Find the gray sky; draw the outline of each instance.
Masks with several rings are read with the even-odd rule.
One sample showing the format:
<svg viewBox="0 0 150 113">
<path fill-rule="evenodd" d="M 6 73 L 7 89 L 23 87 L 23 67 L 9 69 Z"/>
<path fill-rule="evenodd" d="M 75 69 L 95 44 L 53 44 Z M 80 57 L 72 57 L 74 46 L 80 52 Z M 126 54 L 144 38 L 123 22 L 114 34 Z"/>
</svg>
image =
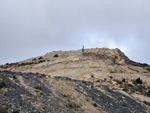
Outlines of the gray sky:
<svg viewBox="0 0 150 113">
<path fill-rule="evenodd" d="M 150 0 L 1 0 L 0 3 L 0 64 L 15 62 L 29 58 L 38 56 L 46 54 L 48 52 L 59 50 L 74 50 L 81 49 L 83 44 L 87 48 L 94 48 L 98 47 L 119 48 L 131 59 L 138 62 L 141 62 L 150 64 L 150 12 Z"/>
</svg>

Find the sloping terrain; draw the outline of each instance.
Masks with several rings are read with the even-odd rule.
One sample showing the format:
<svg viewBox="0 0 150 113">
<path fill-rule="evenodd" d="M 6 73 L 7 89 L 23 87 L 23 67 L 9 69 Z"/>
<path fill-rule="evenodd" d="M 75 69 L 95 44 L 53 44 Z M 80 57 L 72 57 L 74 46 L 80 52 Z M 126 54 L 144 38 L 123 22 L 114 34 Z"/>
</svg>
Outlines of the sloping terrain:
<svg viewBox="0 0 150 113">
<path fill-rule="evenodd" d="M 118 49 L 108 49 L 104 48 L 100 49 L 96 48 L 98 49 L 86 49 L 84 53 L 79 50 L 80 51 L 60 51 L 48 53 L 46 55 L 38 57 L 15 63 L 9 64 L 2 66 L 0 66 L 0 70 L 7 70 L 17 72 L 31 72 L 36 73 L 36 72 L 53 76 L 64 76 L 80 80 L 84 80 L 90 78 L 92 74 L 93 76 L 97 78 L 102 78 L 100 77 L 105 76 L 117 73 L 124 74 L 122 73 L 129 74 L 137 74 L 141 76 L 146 76 L 150 77 L 150 67 L 146 64 L 142 64 L 134 62 L 129 59 Z"/>
<path fill-rule="evenodd" d="M 89 82 L 78 80 L 73 80 L 69 78 L 65 77 L 53 77 L 46 75 L 35 73 L 37 74 L 29 73 L 20 73 L 4 71 L 0 71 L 0 109 L 1 113 L 20 113 L 18 112 L 25 113 L 61 113 L 134 113 L 149 113 L 150 111 L 150 107 L 121 90 L 113 89 L 107 86 L 100 84 L 105 82 L 106 81 Z"/>
<path fill-rule="evenodd" d="M 1 109 L 8 110 L 9 112 L 16 109 L 22 112 L 27 112 L 31 111 L 36 112 L 54 112 L 66 112 L 70 113 L 74 112 L 97 113 L 101 112 L 116 113 L 128 113 L 132 112 L 139 113 L 149 113 L 150 105 L 150 66 L 147 64 L 143 64 L 135 62 L 131 60 L 122 52 L 118 49 L 97 48 L 95 49 L 87 49 L 82 52 L 81 50 L 75 51 L 59 51 L 48 53 L 46 55 L 33 58 L 19 62 L 3 65 L 0 66 L 0 93 L 2 97 L 0 101 L 5 103 L 0 103 L 5 106 Z M 17 102 L 22 102 L 22 100 L 24 104 L 20 104 Z M 6 102 L 11 103 L 11 105 L 7 104 L 5 105 Z M 51 102 L 47 101 L 51 99 Z"/>
</svg>

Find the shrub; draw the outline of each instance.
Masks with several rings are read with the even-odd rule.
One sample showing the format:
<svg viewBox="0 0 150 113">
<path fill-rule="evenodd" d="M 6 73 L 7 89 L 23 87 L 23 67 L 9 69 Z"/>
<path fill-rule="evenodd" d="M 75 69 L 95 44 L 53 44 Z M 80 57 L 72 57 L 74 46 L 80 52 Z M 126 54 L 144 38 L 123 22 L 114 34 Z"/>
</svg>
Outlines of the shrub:
<svg viewBox="0 0 150 113">
<path fill-rule="evenodd" d="M 38 59 L 35 58 L 31 61 L 34 61 Z"/>
<path fill-rule="evenodd" d="M 8 65 L 17 65 L 19 63 L 11 63 Z"/>
<path fill-rule="evenodd" d="M 108 80 L 105 78 L 104 81 L 105 82 Z"/>
<path fill-rule="evenodd" d="M 58 54 L 55 54 L 54 57 L 58 57 Z"/>
<path fill-rule="evenodd" d="M 62 94 L 63 97 L 68 97 L 68 95 L 66 94 Z"/>
<path fill-rule="evenodd" d="M 142 66 L 144 67 L 149 66 L 147 63 L 143 63 Z"/>
<path fill-rule="evenodd" d="M 25 63 L 21 63 L 22 66 L 25 66 L 27 64 Z"/>
<path fill-rule="evenodd" d="M 110 76 L 109 75 L 110 79 L 114 79 L 112 78 L 114 77 Z"/>
<path fill-rule="evenodd" d="M 37 85 L 33 87 L 36 89 L 41 90 L 41 88 L 42 90 L 41 85 Z"/>
<path fill-rule="evenodd" d="M 92 105 L 95 107 L 97 107 L 97 104 L 95 103 Z"/>
<path fill-rule="evenodd" d="M 100 80 L 95 81 L 98 82 L 100 82 Z"/>
<path fill-rule="evenodd" d="M 143 83 L 141 79 L 139 78 L 137 78 L 136 81 L 136 83 L 141 84 Z"/>
<path fill-rule="evenodd" d="M 40 60 L 41 59 L 43 59 L 43 57 L 42 57 L 37 58 Z"/>
<path fill-rule="evenodd" d="M 41 63 L 46 61 L 45 60 L 41 60 L 37 63 Z"/>
<path fill-rule="evenodd" d="M 122 82 L 125 82 L 125 79 L 122 79 Z"/>
<path fill-rule="evenodd" d="M 150 68 L 147 68 L 148 71 L 150 71 Z"/>
<path fill-rule="evenodd" d="M 4 64 L 7 65 L 9 65 L 9 63 Z"/>
<path fill-rule="evenodd" d="M 143 101 L 146 105 L 150 106 L 150 102 L 144 101 Z"/>
<path fill-rule="evenodd" d="M 146 91 L 146 94 L 149 98 L 150 97 L 150 89 Z"/>
<path fill-rule="evenodd" d="M 0 88 L 7 87 L 7 85 L 5 81 L 1 81 L 0 84 Z"/>
<path fill-rule="evenodd" d="M 91 75 L 91 78 L 94 78 L 94 75 Z"/>
<path fill-rule="evenodd" d="M 86 84 L 86 81 L 82 81 L 82 83 Z"/>
<path fill-rule="evenodd" d="M 30 65 L 34 63 L 35 62 L 28 62 L 28 65 Z"/>
</svg>

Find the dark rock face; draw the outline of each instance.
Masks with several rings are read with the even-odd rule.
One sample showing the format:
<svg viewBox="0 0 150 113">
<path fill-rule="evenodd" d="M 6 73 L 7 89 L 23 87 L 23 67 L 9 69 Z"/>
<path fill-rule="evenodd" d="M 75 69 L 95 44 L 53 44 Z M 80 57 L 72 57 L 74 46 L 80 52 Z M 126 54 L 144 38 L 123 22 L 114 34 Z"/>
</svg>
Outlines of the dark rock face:
<svg viewBox="0 0 150 113">
<path fill-rule="evenodd" d="M 150 112 L 150 108 L 144 104 L 145 103 L 139 101 L 134 98 L 124 94 L 120 91 L 115 89 L 111 89 L 107 86 L 101 85 L 93 86 L 95 85 L 91 82 L 77 80 L 73 80 L 67 77 L 47 77 L 47 75 L 43 75 L 36 73 L 37 74 L 29 73 L 18 73 L 5 71 L 1 71 L 0 74 L 0 112 L 3 113 L 8 113 L 6 112 L 13 113 L 25 112 L 40 113 L 45 113 L 49 112 L 53 113 L 68 112 L 75 112 L 82 113 L 86 112 L 84 108 L 86 104 L 83 102 L 77 103 L 79 97 L 73 97 L 74 92 L 87 99 L 86 101 L 89 105 L 90 101 L 93 108 L 93 110 L 97 110 L 101 109 L 101 111 L 111 113 L 133 113 L 131 112 L 140 113 L 140 112 L 145 113 Z M 63 94 L 61 90 L 64 87 L 72 89 L 74 89 L 74 91 L 69 94 Z M 59 83 L 59 85 L 56 84 Z M 65 84 L 67 85 L 62 85 Z"/>
</svg>

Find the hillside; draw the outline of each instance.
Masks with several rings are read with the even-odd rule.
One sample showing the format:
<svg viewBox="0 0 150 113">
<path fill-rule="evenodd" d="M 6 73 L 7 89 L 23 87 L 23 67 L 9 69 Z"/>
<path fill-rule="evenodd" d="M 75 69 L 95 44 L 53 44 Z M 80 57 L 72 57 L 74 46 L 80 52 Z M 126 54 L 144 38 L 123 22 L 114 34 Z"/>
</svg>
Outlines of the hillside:
<svg viewBox="0 0 150 113">
<path fill-rule="evenodd" d="M 133 113 L 131 112 L 140 113 L 138 112 L 144 113 L 148 113 L 150 112 L 150 108 L 146 104 L 145 105 L 146 101 L 144 103 L 134 98 L 127 93 L 121 90 L 113 89 L 107 86 L 100 84 L 105 81 L 89 82 L 87 82 L 79 80 L 73 80 L 69 78 L 65 77 L 52 77 L 47 75 L 28 73 L 19 73 L 13 72 L 3 71 L 1 72 L 0 73 L 0 112 L 3 113 L 20 113 L 18 112 L 25 113 L 80 113 Z"/>
<path fill-rule="evenodd" d="M 96 113 L 102 112 L 113 113 L 123 113 L 138 112 L 146 113 L 150 112 L 150 66 L 146 64 L 143 64 L 132 61 L 122 52 L 118 49 L 97 48 L 95 49 L 85 49 L 84 53 L 80 50 L 76 51 L 58 51 L 47 53 L 46 55 L 33 58 L 19 62 L 15 63 L 8 64 L 0 66 L 0 94 L 1 98 L 0 103 L 2 105 L 6 102 L 11 103 L 11 107 L 7 104 L 0 108 L 10 112 L 12 110 L 16 109 L 23 112 L 31 112 L 29 111 L 37 112 L 38 110 L 41 112 L 66 112 L 71 113 L 75 112 Z M 21 100 L 25 104 L 18 104 Z M 47 102 L 50 98 L 51 102 Z M 28 105 L 30 109 L 26 109 Z"/>
<path fill-rule="evenodd" d="M 33 58 L 23 61 L 16 63 L 8 64 L 0 67 L 0 70 L 6 70 L 18 72 L 31 72 L 36 73 L 36 72 L 53 76 L 65 76 L 76 79 L 80 79 L 81 80 L 90 78 L 92 74 L 93 76 L 97 78 L 101 78 L 102 76 L 106 76 L 112 74 L 117 74 L 119 73 L 124 74 L 122 73 L 129 74 L 137 74 L 142 76 L 146 76 L 150 77 L 150 68 L 147 64 L 143 64 L 137 63 L 132 61 L 127 57 L 118 49 L 111 49 L 103 48 L 101 49 L 98 48 L 94 49 L 86 49 L 84 53 L 81 52 L 81 50 L 77 51 L 59 51 L 48 53 L 46 55 Z"/>
</svg>

